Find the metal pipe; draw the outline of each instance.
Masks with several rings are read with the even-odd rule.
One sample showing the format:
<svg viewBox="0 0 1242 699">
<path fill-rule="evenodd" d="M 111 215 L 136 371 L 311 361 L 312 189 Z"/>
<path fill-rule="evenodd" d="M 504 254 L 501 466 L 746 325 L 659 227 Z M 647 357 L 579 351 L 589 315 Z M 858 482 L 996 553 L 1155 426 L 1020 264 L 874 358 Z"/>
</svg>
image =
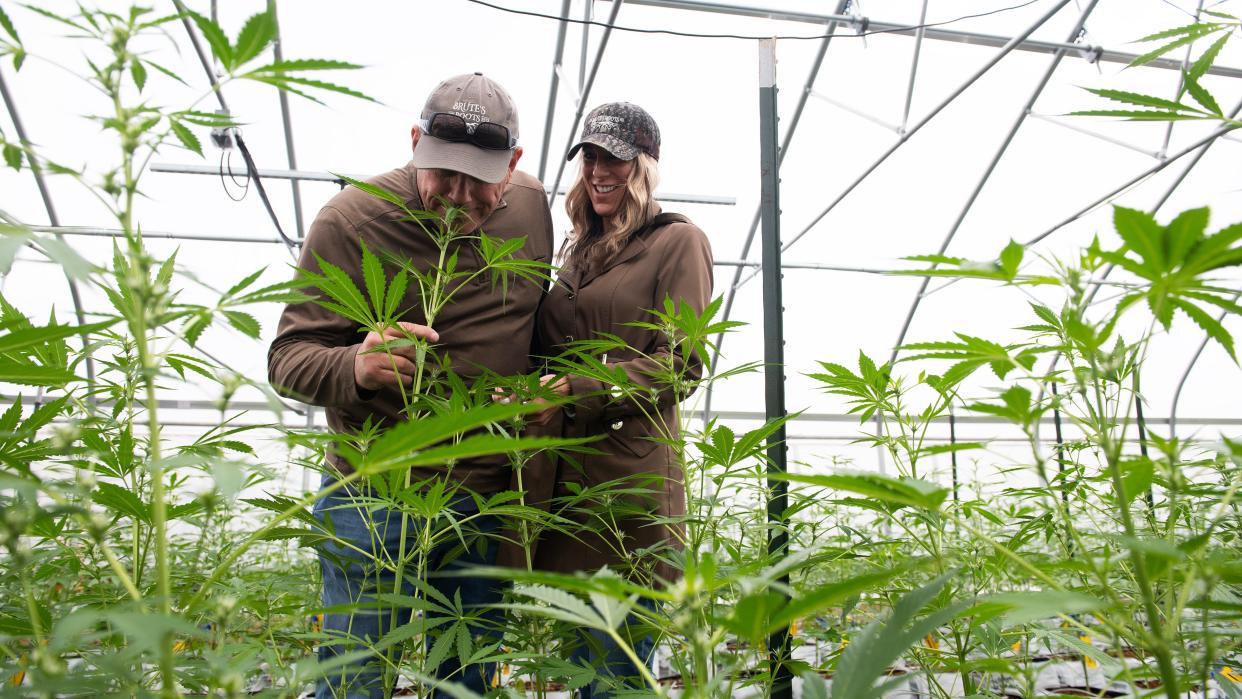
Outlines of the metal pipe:
<svg viewBox="0 0 1242 699">
<path fill-rule="evenodd" d="M 4 75 L 4 71 L 0 69 L 0 94 L 5 104 L 18 141 L 27 152 L 26 157 L 46 211 L 51 226 L 59 226 L 60 222 L 41 168 L 36 157 L 30 155 L 31 142 L 28 137 L 15 102 L 8 88 Z M 86 325 L 84 309 L 79 288 L 76 281 L 67 270 L 63 270 L 74 309 L 75 317 L 79 325 Z M 95 383 L 96 373 L 94 360 L 90 350 L 91 344 L 87 335 L 83 333 L 80 337 L 83 343 L 88 385 L 92 395 Z M 63 238 L 58 233 L 55 237 L 63 242 Z"/>
<path fill-rule="evenodd" d="M 915 36 L 915 45 L 912 58 L 900 130 L 904 132 L 907 125 L 911 108 L 916 75 L 921 53 L 921 48 L 925 34 L 925 25 L 928 6 L 928 0 L 923 0 L 918 29 Z"/>
<path fill-rule="evenodd" d="M 589 24 L 582 24 L 582 30 L 581 45 L 578 78 L 578 91 L 580 100 L 584 89 L 584 84 L 586 72 L 588 49 L 589 45 L 590 23 L 594 17 L 594 0 L 584 0 L 583 5 L 583 20 Z"/>
<path fill-rule="evenodd" d="M 1177 412 L 1182 392 L 1190 374 L 1212 338 L 1206 334 L 1191 360 L 1188 364 L 1179 381 L 1175 390 L 1170 409 L 1169 420 L 1170 438 L 1177 438 Z M 1229 311 L 1222 311 L 1216 319 L 1217 323 L 1223 323 Z M 1241 296 L 1242 292 L 1235 294 L 1232 300 L 1235 304 Z"/>
<path fill-rule="evenodd" d="M 566 20 L 570 10 L 571 0 L 563 0 L 560 14 L 562 18 L 558 28 L 549 92 L 537 177 L 542 183 L 545 173 L 553 126 L 560 75 L 560 68 L 563 57 L 567 24 Z"/>
<path fill-rule="evenodd" d="M 1183 91 L 1186 72 L 1189 65 L 1192 53 L 1196 40 L 1192 40 L 1187 44 L 1185 54 L 1178 75 L 1178 85 L 1175 100 L 1179 99 Z M 1167 124 L 1162 145 L 1159 153 L 1166 153 L 1169 146 L 1175 121 L 1171 119 Z M 1194 22 L 1199 23 L 1204 5 L 1204 0 L 1199 0 L 1196 10 L 1193 16 Z"/>
<path fill-rule="evenodd" d="M 143 239 L 160 239 L 238 243 L 283 244 L 282 240 L 278 237 L 266 238 L 252 238 L 241 236 L 217 235 L 200 235 L 149 230 L 143 229 Z M 26 226 L 32 231 L 75 236 L 116 238 L 125 238 L 125 232 L 119 229 L 77 226 Z"/>
<path fill-rule="evenodd" d="M 569 136 L 564 152 L 568 152 L 577 135 L 577 130 L 583 116 L 587 99 L 595 81 L 605 51 L 608 44 L 616 17 L 622 4 L 622 0 L 613 0 L 613 5 L 588 78 L 581 91 L 573 123 L 569 132 Z M 556 177 L 549 198 L 549 208 L 554 202 L 566 167 L 567 161 L 561 156 Z"/>
<path fill-rule="evenodd" d="M 1074 124 L 1068 121 L 1047 115 L 1032 112 L 1027 116 L 1043 121 L 1125 148 L 1135 151 L 1155 159 L 1163 159 L 1163 151 L 1152 151 Z"/>
<path fill-rule="evenodd" d="M 182 0 L 172 0 L 175 6 L 200 63 L 208 77 L 219 106 L 226 114 L 231 113 L 220 88 L 220 84 L 207 54 L 204 50 L 193 27 L 187 10 Z"/>
<path fill-rule="evenodd" d="M 1171 187 L 1167 189 L 1157 204 L 1157 209 L 1165 203 L 1169 197 L 1206 153 L 1208 148 L 1217 138 L 1239 127 L 1227 125 L 1216 129 L 1209 135 L 1184 148 L 1175 154 L 1152 166 L 1087 206 L 1024 243 L 1027 247 L 1037 243 L 1058 230 L 1112 199 L 1139 182 L 1159 172 L 1188 154 L 1199 150 Z M 1241 100 L 1229 115 L 1231 119 L 1235 118 L 1242 109 Z"/>
<path fill-rule="evenodd" d="M 765 419 L 769 422 L 786 418 L 785 396 L 783 315 L 780 224 L 779 143 L 775 40 L 761 40 L 758 47 L 759 86 L 760 204 L 762 229 L 764 360 L 765 394 Z M 781 478 L 787 471 L 786 431 L 783 424 L 767 437 L 767 491 L 768 553 L 775 560 L 788 556 L 788 535 L 784 523 L 788 506 L 788 482 Z M 789 647 L 789 629 L 784 628 L 773 631 L 768 640 L 770 666 L 773 672 L 772 699 L 792 699 L 792 673 L 788 665 Z M 781 575 L 780 582 L 788 586 L 789 576 Z"/>
<path fill-rule="evenodd" d="M 785 10 L 691 0 L 628 0 L 631 4 L 681 10 L 718 13 L 737 16 L 814 24 L 832 22 L 865 25 L 868 34 L 880 33 L 911 36 L 917 36 L 920 26 L 875 20 L 867 17 Z M 1101 61 L 1128 65 L 1140 55 L 1067 42 L 1051 42 L 1024 38 L 1016 48 L 1025 52 L 1052 54 L 1059 50 L 1075 53 L 1089 62 Z M 931 27 L 926 27 L 923 31 L 928 39 L 996 48 L 1005 46 L 1013 40 L 1003 36 Z M 1172 70 L 1181 70 L 1181 61 L 1158 57 L 1144 66 Z M 1237 78 L 1242 77 L 1242 68 L 1214 66 L 1208 74 Z"/>
<path fill-rule="evenodd" d="M 257 169 L 258 176 L 267 179 L 285 179 L 323 182 L 344 185 L 344 180 L 335 174 L 318 172 L 294 170 L 279 170 Z M 691 203 L 709 205 L 736 205 L 736 197 L 665 192 L 659 192 L 654 196 L 657 201 Z M 153 164 L 149 169 L 153 172 L 202 175 L 220 177 L 219 169 L 211 166 L 188 164 Z M 560 187 L 557 194 L 565 194 L 569 190 L 565 187 Z M 364 176 L 347 175 L 355 179 L 360 179 Z M 545 192 L 550 193 L 551 189 L 545 187 Z"/>
<path fill-rule="evenodd" d="M 291 170 L 297 170 L 297 162 L 292 130 L 288 96 L 286 90 L 277 90 L 282 120 L 285 144 L 288 163 Z M 295 220 L 296 240 L 301 241 L 305 239 L 305 233 L 299 180 L 291 179 L 292 200 Z M 279 63 L 283 61 L 282 43 L 278 20 L 276 20 L 276 31 L 274 45 L 274 60 Z M 276 0 L 268 0 L 268 10 L 275 20 L 277 16 Z"/>
<path fill-rule="evenodd" d="M 811 91 L 811 95 L 840 109 L 854 115 L 894 133 L 901 134 L 904 130 L 904 122 L 902 125 L 892 124 L 884 120 L 845 103 L 834 99 L 816 91 Z"/>
<path fill-rule="evenodd" d="M 838 23 L 830 22 L 827 26 L 826 36 L 822 39 L 816 56 L 809 71 L 794 111 L 780 146 L 778 163 L 782 163 L 798 126 L 836 28 Z M 736 289 L 743 270 L 739 267 L 735 272 L 723 304 L 722 319 L 726 321 L 730 318 L 736 294 Z M 761 211 L 757 205 L 740 254 L 741 259 L 747 258 L 759 226 Z M 724 332 L 716 334 L 711 365 L 715 366 L 720 355 L 725 337 Z M 712 385 L 709 381 L 705 392 L 703 415 L 705 420 L 710 416 L 713 394 Z M 837 12 L 842 13 L 851 0 L 838 0 Z"/>
<path fill-rule="evenodd" d="M 1019 131 L 1027 116 L 1052 77 L 1064 56 L 1064 51 L 1059 51 L 1053 55 L 1052 59 L 994 155 L 973 189 L 935 254 L 943 255 L 947 249 L 993 173 Z M 931 277 L 924 277 L 912 301 L 891 354 L 890 362 L 894 364 L 919 306 L 923 295 L 931 281 Z M 1082 11 L 1070 33 L 1070 39 L 1080 34 L 1088 18 L 1098 3 L 1098 0 L 1091 0 Z"/>
<path fill-rule="evenodd" d="M 908 140 L 956 99 L 1035 31 L 1050 19 L 1067 4 L 1070 0 L 1059 0 L 1054 6 L 1026 29 L 1023 33 L 1009 41 L 1005 46 L 932 110 L 905 133 L 901 134 L 897 141 L 876 160 L 798 234 L 783 247 L 784 251 L 788 249 L 804 236 Z M 750 279 L 741 280 L 742 285 Z"/>
</svg>

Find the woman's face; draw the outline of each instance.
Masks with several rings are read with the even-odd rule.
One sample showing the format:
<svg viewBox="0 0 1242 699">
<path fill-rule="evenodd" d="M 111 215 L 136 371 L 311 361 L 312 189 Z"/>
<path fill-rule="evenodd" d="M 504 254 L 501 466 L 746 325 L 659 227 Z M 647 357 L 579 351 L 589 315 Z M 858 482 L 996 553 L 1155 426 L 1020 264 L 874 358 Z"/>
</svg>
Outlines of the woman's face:
<svg viewBox="0 0 1242 699">
<path fill-rule="evenodd" d="M 633 160 L 627 161 L 618 159 L 606 150 L 592 144 L 585 144 L 582 149 L 583 159 L 582 163 L 583 175 L 594 212 L 603 219 L 608 219 L 618 212 L 627 195 L 627 191 L 625 185 L 635 164 Z"/>
</svg>

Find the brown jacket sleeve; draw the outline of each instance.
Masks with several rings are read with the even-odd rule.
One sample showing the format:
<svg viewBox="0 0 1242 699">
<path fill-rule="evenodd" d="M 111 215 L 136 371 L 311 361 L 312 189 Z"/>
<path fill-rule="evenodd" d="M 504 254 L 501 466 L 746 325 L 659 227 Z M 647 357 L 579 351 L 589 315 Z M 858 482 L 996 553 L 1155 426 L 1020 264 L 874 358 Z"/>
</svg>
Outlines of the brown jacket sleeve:
<svg viewBox="0 0 1242 699">
<path fill-rule="evenodd" d="M 370 397 L 360 394 L 354 378 L 354 360 L 363 339 L 356 324 L 311 301 L 287 306 L 280 318 L 276 337 L 269 348 L 268 359 L 269 382 L 281 394 L 310 404 L 326 407 L 348 407 Z M 299 269 L 320 271 L 315 254 L 345 270 L 361 269 L 361 254 L 357 231 L 335 207 L 323 207 L 310 228 L 298 264 Z"/>
<path fill-rule="evenodd" d="M 627 397 L 618 397 L 611 386 L 591 377 L 569 376 L 570 392 L 575 398 L 576 419 L 582 421 L 609 420 L 632 415 L 650 415 L 664 411 L 678 399 L 674 388 L 665 379 L 671 350 L 669 338 L 658 332 L 648 331 L 654 337 L 653 348 L 635 359 L 607 363 L 610 368 L 621 368 L 634 386 L 650 389 Z M 687 304 L 700 314 L 710 301 L 713 285 L 713 257 L 709 241 L 703 231 L 693 224 L 674 223 L 643 257 L 644 263 L 657 265 L 653 298 L 657 309 L 662 310 L 666 297 L 677 307 Z M 702 377 L 701 359 L 693 352 L 687 360 L 680 351 L 673 359 L 674 370 L 688 382 Z M 633 320 L 648 322 L 653 318 L 643 309 L 636 308 Z M 647 399 L 644 393 L 653 397 L 654 401 Z"/>
</svg>

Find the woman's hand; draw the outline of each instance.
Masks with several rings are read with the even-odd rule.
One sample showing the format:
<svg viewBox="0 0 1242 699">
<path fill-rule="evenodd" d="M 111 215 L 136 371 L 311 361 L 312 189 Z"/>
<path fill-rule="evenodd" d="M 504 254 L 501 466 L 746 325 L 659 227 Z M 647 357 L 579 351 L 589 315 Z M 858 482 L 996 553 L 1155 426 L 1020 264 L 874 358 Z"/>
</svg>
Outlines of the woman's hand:
<svg viewBox="0 0 1242 699">
<path fill-rule="evenodd" d="M 550 374 L 540 377 L 540 384 L 559 396 L 568 396 L 570 385 L 567 377 Z M 527 419 L 528 423 L 540 426 L 547 426 L 561 407 L 560 405 L 548 404 L 546 408 L 536 413 L 529 415 Z M 535 402 L 547 404 L 547 401 L 541 398 L 535 398 Z"/>
</svg>

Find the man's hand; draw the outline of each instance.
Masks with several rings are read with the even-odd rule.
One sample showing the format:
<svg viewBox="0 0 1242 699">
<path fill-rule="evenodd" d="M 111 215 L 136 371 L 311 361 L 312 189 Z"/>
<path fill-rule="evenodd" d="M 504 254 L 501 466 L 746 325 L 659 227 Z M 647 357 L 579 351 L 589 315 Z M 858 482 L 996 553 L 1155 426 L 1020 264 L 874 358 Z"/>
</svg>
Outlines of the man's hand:
<svg viewBox="0 0 1242 699">
<path fill-rule="evenodd" d="M 387 352 L 382 350 L 372 351 L 383 343 L 397 339 L 420 338 L 429 342 L 438 342 L 439 335 L 430 327 L 407 322 L 398 322 L 399 327 L 388 327 L 382 336 L 372 331 L 367 334 L 354 361 L 354 376 L 356 385 L 362 389 L 374 391 L 387 386 L 400 387 L 410 387 L 417 369 L 415 362 L 417 348 L 411 345 L 392 348 Z"/>
</svg>

